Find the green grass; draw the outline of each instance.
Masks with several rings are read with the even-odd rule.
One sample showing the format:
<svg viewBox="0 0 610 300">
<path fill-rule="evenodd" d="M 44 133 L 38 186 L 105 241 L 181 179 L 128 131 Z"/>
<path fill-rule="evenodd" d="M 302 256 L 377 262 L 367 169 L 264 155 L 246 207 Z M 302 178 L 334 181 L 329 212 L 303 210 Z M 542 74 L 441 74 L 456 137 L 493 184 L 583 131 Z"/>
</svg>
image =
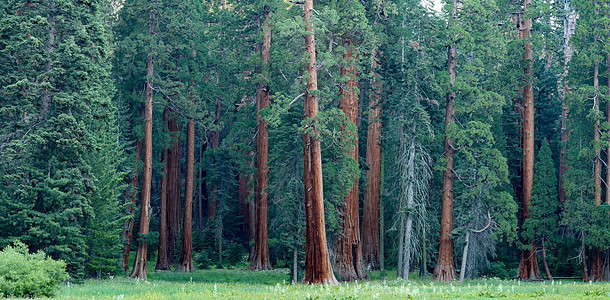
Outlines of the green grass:
<svg viewBox="0 0 610 300">
<path fill-rule="evenodd" d="M 537 282 L 522 282 L 507 280 L 485 279 L 468 281 L 463 284 L 442 284 L 427 280 L 416 279 L 408 282 L 392 279 L 345 283 L 335 287 L 325 286 L 290 285 L 287 269 L 259 272 L 251 272 L 240 270 L 218 269 L 220 270 L 199 270 L 193 273 L 149 273 L 149 281 L 138 281 L 119 276 L 108 280 L 88 280 L 81 284 L 63 285 L 57 294 L 57 299 L 347 299 L 488 299 L 492 298 L 513 299 L 610 299 L 610 283 L 583 283 L 575 281 Z M 373 272 L 371 278 L 379 278 L 381 274 Z"/>
</svg>

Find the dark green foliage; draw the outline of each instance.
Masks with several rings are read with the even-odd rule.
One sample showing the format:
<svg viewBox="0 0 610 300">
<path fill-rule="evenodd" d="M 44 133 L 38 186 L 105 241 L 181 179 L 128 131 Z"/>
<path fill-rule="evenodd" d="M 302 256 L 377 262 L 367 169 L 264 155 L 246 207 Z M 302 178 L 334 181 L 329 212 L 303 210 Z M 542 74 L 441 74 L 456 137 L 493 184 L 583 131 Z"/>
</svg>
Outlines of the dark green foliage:
<svg viewBox="0 0 610 300">
<path fill-rule="evenodd" d="M 0 53 L 3 69 L 0 79 L 3 98 L 0 113 L 0 185 L 3 191 L 0 206 L 3 210 L 0 222 L 0 246 L 7 245 L 10 241 L 21 240 L 35 250 L 43 250 L 52 257 L 66 260 L 69 273 L 75 277 L 83 277 L 87 252 L 85 229 L 87 219 L 94 214 L 89 198 L 95 195 L 96 187 L 86 155 L 94 150 L 102 139 L 114 139 L 112 134 L 100 137 L 100 124 L 110 123 L 114 110 L 111 101 L 113 91 L 110 80 L 110 37 L 106 20 L 107 2 L 99 0 L 84 2 L 68 0 L 34 3 L 14 0 L 0 4 Z"/>
<path fill-rule="evenodd" d="M 18 242 L 13 245 L 6 246 L 0 253 L 0 297 L 52 297 L 59 287 L 58 284 L 63 281 L 69 279 L 66 269 L 66 262 L 59 260 L 59 261 L 51 259 L 43 252 L 29 253 L 28 247 L 24 244 Z"/>
<path fill-rule="evenodd" d="M 544 239 L 547 243 L 556 239 L 560 230 L 559 217 L 559 208 L 560 204 L 558 200 L 557 187 L 557 177 L 550 147 L 548 141 L 543 140 L 542 145 L 538 154 L 538 159 L 535 166 L 535 176 L 531 202 L 529 210 L 530 218 L 524 222 L 522 235 L 525 239 L 531 241 L 539 239 Z"/>
</svg>

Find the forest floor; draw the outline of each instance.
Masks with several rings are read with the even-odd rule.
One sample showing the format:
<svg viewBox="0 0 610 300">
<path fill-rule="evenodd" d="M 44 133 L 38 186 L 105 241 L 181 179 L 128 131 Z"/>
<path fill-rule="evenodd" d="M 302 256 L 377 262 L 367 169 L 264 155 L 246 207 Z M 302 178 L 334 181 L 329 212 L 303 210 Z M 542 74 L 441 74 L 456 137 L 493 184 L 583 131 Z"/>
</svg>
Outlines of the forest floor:
<svg viewBox="0 0 610 300">
<path fill-rule="evenodd" d="M 62 285 L 56 296 L 59 299 L 368 299 L 486 299 L 493 298 L 516 299 L 530 298 L 543 299 L 610 299 L 610 283 L 584 283 L 576 281 L 532 282 L 522 282 L 510 280 L 482 279 L 467 281 L 463 284 L 442 284 L 426 279 L 414 279 L 409 281 L 397 280 L 394 276 L 381 281 L 379 272 L 370 273 L 373 280 L 347 283 L 336 286 L 311 286 L 299 284 L 295 285 L 290 284 L 289 269 L 279 269 L 271 271 L 253 272 L 236 269 L 214 269 L 212 270 L 198 270 L 193 273 L 159 273 L 149 272 L 149 281 L 139 281 L 121 277 L 103 280 L 88 280 L 81 284 Z"/>
</svg>

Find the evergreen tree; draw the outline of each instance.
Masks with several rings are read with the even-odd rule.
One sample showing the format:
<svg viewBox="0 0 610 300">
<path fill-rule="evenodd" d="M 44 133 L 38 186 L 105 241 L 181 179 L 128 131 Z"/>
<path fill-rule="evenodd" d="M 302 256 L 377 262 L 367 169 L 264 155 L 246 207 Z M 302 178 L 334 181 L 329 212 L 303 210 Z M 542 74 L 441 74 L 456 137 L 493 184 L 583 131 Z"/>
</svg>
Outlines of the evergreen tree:
<svg viewBox="0 0 610 300">
<path fill-rule="evenodd" d="M 546 258 L 546 251 L 548 243 L 555 241 L 560 229 L 559 222 L 559 206 L 557 190 L 557 180 L 555 168 L 548 140 L 544 140 L 538 154 L 538 161 L 535 167 L 535 180 L 532 193 L 532 200 L 530 210 L 530 218 L 524 222 L 522 236 L 529 240 L 535 241 L 540 241 L 542 248 L 542 254 L 547 280 L 553 280 Z"/>
<path fill-rule="evenodd" d="M 117 182 L 103 183 L 94 179 L 87 155 L 101 145 L 111 142 L 105 139 L 116 140 L 116 135 L 101 133 L 100 124 L 111 123 L 114 108 L 111 102 L 113 90 L 110 78 L 110 33 L 106 22 L 107 1 L 91 1 L 85 2 L 68 0 L 35 3 L 14 0 L 1 3 L 0 55 L 4 70 L 0 76 L 3 97 L 0 115 L 0 147 L 1 209 L 0 226 L 2 233 L 0 240 L 1 247 L 14 240 L 21 240 L 33 250 L 42 250 L 49 255 L 66 261 L 70 275 L 78 278 L 84 275 L 87 256 L 86 222 L 95 213 L 89 198 L 99 197 L 99 193 Z"/>
</svg>

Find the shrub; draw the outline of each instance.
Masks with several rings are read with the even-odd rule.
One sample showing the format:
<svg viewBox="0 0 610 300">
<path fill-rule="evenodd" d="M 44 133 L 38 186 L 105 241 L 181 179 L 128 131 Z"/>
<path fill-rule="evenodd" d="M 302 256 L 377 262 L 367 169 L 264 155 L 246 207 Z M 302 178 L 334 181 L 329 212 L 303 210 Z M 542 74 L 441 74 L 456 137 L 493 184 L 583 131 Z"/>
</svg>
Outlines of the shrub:
<svg viewBox="0 0 610 300">
<path fill-rule="evenodd" d="M 240 243 L 234 242 L 230 242 L 226 247 L 226 249 L 223 254 L 224 254 L 223 261 L 224 265 L 229 267 L 238 265 L 241 262 L 244 250 L 242 245 Z"/>
<path fill-rule="evenodd" d="M 212 263 L 212 261 L 209 256 L 207 249 L 203 249 L 195 259 L 195 261 L 197 264 L 197 268 L 200 269 L 207 269 L 211 267 Z"/>
<path fill-rule="evenodd" d="M 62 281 L 69 279 L 66 269 L 66 262 L 54 260 L 46 256 L 44 252 L 40 251 L 30 254 L 26 245 L 17 241 L 13 246 L 6 246 L 0 253 L 0 296 L 5 297 L 52 297 L 58 288 L 58 284 Z"/>
</svg>

